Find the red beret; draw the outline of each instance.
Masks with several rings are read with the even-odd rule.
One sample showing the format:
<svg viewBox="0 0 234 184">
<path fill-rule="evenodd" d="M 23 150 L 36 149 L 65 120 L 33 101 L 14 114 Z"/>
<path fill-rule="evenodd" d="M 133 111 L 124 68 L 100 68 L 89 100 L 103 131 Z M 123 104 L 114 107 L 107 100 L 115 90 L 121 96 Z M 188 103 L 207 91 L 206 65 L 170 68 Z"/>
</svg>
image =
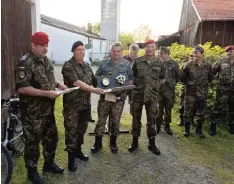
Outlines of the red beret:
<svg viewBox="0 0 234 184">
<path fill-rule="evenodd" d="M 145 46 L 149 44 L 155 44 L 155 41 L 153 40 L 149 40 L 145 42 L 144 45 Z"/>
<path fill-rule="evenodd" d="M 234 50 L 234 45 L 229 45 L 231 46 L 227 46 L 225 49 L 225 52 L 227 52 L 231 50 Z"/>
<path fill-rule="evenodd" d="M 39 45 L 44 45 L 48 44 L 49 40 L 49 38 L 47 34 L 43 32 L 37 32 L 33 34 L 31 39 L 32 43 Z"/>
</svg>

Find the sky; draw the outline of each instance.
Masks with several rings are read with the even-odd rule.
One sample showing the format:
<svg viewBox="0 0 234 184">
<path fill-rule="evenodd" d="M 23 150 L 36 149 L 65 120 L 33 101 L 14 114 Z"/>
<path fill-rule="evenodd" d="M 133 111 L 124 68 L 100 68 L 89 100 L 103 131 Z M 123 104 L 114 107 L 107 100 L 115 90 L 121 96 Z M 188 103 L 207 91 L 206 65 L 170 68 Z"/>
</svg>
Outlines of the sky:
<svg viewBox="0 0 234 184">
<path fill-rule="evenodd" d="M 120 19 L 120 32 L 131 32 L 137 29 L 141 25 L 148 25 L 152 32 L 153 36 L 166 35 L 171 34 L 178 31 L 180 18 L 181 14 L 182 4 L 183 0 L 121 0 Z M 80 26 L 87 26 L 88 22 L 100 22 L 101 18 L 101 0 L 40 0 L 41 13 L 54 18 L 70 23 Z"/>
</svg>

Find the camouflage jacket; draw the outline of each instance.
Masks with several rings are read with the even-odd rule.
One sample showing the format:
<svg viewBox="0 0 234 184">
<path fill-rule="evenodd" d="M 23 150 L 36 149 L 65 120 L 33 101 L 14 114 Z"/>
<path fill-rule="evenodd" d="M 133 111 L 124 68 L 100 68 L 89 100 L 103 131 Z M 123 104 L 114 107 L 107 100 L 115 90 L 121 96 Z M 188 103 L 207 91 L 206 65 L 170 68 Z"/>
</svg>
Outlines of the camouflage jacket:
<svg viewBox="0 0 234 184">
<path fill-rule="evenodd" d="M 124 55 L 126 56 L 121 57 L 126 60 L 132 65 L 133 61 L 128 55 Z"/>
<path fill-rule="evenodd" d="M 170 61 L 164 61 L 163 63 L 165 70 L 164 68 L 165 72 L 165 84 L 163 85 L 161 85 L 160 90 L 162 92 L 167 91 L 173 94 L 175 90 L 176 83 L 180 80 L 180 71 L 179 64 L 178 62 L 173 60 L 168 60 Z"/>
<path fill-rule="evenodd" d="M 165 76 L 165 72 L 164 70 L 163 63 L 160 59 L 156 57 L 150 62 L 146 61 L 145 55 L 137 58 L 136 59 L 133 63 L 132 67 L 133 73 L 134 79 L 135 77 L 134 83 L 137 87 L 138 88 L 134 89 L 132 94 L 133 96 L 133 101 L 135 101 L 145 103 L 151 103 L 157 100 L 159 92 L 160 84 L 164 80 Z"/>
<path fill-rule="evenodd" d="M 37 89 L 48 90 L 55 90 L 56 84 L 56 82 L 54 74 L 54 69 L 52 64 L 50 60 L 46 57 L 42 60 L 38 59 L 34 54 L 30 53 L 28 53 L 22 57 L 16 68 L 15 76 L 16 82 L 16 89 L 18 89 L 22 87 L 26 87 L 30 86 L 33 87 Z M 54 110 L 54 105 L 55 101 L 45 97 L 32 96 L 24 95 L 20 94 L 20 108 L 22 116 L 32 115 L 34 118 L 38 118 L 38 117 L 50 115 Z"/>
<path fill-rule="evenodd" d="M 214 63 L 213 68 L 212 70 L 214 75 L 217 75 L 217 88 L 226 91 L 234 91 L 234 64 L 231 64 L 227 57 L 225 57 L 218 60 Z"/>
<path fill-rule="evenodd" d="M 121 59 L 119 64 L 116 64 L 112 62 L 110 58 L 103 60 L 100 65 L 95 74 L 95 75 L 99 77 L 102 76 L 106 76 L 112 73 L 112 75 L 122 74 L 123 75 L 127 77 L 126 81 L 127 80 L 133 80 L 133 75 L 130 63 L 127 61 L 123 59 Z M 121 93 L 116 93 L 116 95 L 121 97 L 121 100 L 125 100 L 126 98 L 126 91 L 122 91 Z M 103 98 L 103 95 L 99 96 L 102 98 Z"/>
<path fill-rule="evenodd" d="M 78 80 L 79 80 L 89 85 L 92 85 L 96 87 L 96 80 L 91 68 L 88 64 L 84 62 L 85 63 L 80 64 L 73 58 L 69 59 L 71 60 L 65 62 L 62 68 L 62 73 L 64 81 L 64 84 L 68 86 L 68 88 L 73 87 L 73 83 Z M 76 110 L 77 111 L 81 111 L 89 109 L 91 105 L 90 102 L 90 98 L 91 94 L 87 92 L 85 92 L 79 89 L 69 93 L 65 94 L 64 93 L 63 102 L 64 108 L 71 108 Z"/>
<path fill-rule="evenodd" d="M 186 95 L 198 96 L 199 97 L 205 97 L 206 99 L 208 92 L 208 87 L 210 82 L 212 82 L 213 78 L 212 72 L 212 68 L 210 64 L 208 62 L 204 61 L 202 65 L 200 66 L 199 67 L 196 61 L 190 61 L 188 62 L 187 62 L 182 70 L 181 79 L 181 80 L 186 86 Z"/>
</svg>

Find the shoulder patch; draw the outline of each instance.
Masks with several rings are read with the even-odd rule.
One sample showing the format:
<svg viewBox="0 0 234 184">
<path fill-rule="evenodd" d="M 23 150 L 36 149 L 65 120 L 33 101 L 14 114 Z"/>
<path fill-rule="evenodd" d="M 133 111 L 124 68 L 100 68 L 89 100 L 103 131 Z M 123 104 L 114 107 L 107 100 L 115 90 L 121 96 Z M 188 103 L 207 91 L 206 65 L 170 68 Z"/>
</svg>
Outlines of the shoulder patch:
<svg viewBox="0 0 234 184">
<path fill-rule="evenodd" d="M 29 55 L 29 53 L 28 53 L 24 55 L 20 58 L 20 61 L 25 61 Z"/>
<path fill-rule="evenodd" d="M 26 74 L 24 70 L 22 70 L 18 72 L 18 74 L 21 79 L 25 78 Z"/>
</svg>

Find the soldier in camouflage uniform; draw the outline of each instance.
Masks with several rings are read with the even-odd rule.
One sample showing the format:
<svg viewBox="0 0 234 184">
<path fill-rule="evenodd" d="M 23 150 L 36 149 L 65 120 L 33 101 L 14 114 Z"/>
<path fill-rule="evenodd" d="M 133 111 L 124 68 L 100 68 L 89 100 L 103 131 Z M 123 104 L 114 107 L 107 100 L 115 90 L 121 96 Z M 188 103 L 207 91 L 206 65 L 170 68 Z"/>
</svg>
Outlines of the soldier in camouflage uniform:
<svg viewBox="0 0 234 184">
<path fill-rule="evenodd" d="M 183 126 L 184 124 L 184 118 L 183 120 L 184 112 L 184 105 L 185 89 L 185 85 L 182 85 L 181 90 L 180 98 L 180 102 L 179 115 L 180 113 L 179 117 L 180 119 L 178 123 L 178 126 Z M 182 67 L 183 70 L 183 68 L 185 63 L 189 62 L 188 61 L 192 61 L 193 59 L 193 54 L 190 54 L 189 59 L 189 60 L 185 62 Z"/>
<path fill-rule="evenodd" d="M 97 107 L 98 115 L 98 119 L 97 124 L 94 131 L 95 135 L 95 142 L 91 150 L 92 153 L 97 153 L 102 147 L 102 138 L 104 134 L 105 130 L 105 126 L 107 118 L 109 115 L 110 123 L 110 131 L 109 129 L 110 137 L 110 148 L 113 153 L 117 153 L 118 149 L 116 141 L 119 134 L 119 130 L 120 120 L 124 106 L 126 98 L 126 91 L 121 91 L 123 92 L 118 92 L 106 95 L 100 95 L 100 98 L 98 102 L 98 109 Z M 113 42 L 111 49 L 111 57 L 103 61 L 100 65 L 95 75 L 99 77 L 108 75 L 111 73 L 121 74 L 127 77 L 131 85 L 133 82 L 133 76 L 130 64 L 125 60 L 121 58 L 122 47 L 119 42 Z M 107 96 L 111 95 L 115 99 L 112 101 L 108 101 Z"/>
<path fill-rule="evenodd" d="M 186 88 L 185 95 L 184 106 L 185 110 L 184 114 L 185 128 L 184 136 L 188 138 L 190 131 L 190 125 L 192 122 L 194 118 L 194 111 L 196 114 L 195 113 L 196 128 L 195 133 L 201 138 L 205 138 L 205 136 L 202 132 L 202 128 L 204 120 L 204 116 L 206 108 L 208 91 L 209 84 L 212 80 L 213 78 L 211 65 L 203 59 L 204 50 L 202 47 L 196 46 L 193 51 L 194 59 L 193 61 L 190 61 L 186 63 L 182 71 L 181 77 L 181 81 L 185 84 Z"/>
<path fill-rule="evenodd" d="M 158 113 L 158 99 L 160 83 L 164 82 L 164 73 L 163 62 L 157 57 L 155 55 L 156 46 L 154 40 L 150 40 L 145 43 L 145 55 L 141 57 L 136 58 L 134 62 L 132 67 L 134 78 L 134 84 L 138 87 L 132 90 L 133 99 L 131 104 L 132 108 L 132 114 L 133 118 L 132 123 L 132 132 L 133 138 L 132 143 L 129 147 L 127 151 L 132 152 L 138 148 L 138 138 L 140 135 L 142 123 L 141 125 L 141 117 L 143 106 L 145 105 L 146 112 L 147 116 L 147 124 L 146 122 L 147 130 L 147 135 L 149 140 L 148 149 L 154 154 L 158 155 L 161 153 L 158 149 L 155 144 L 156 128 L 156 120 Z"/>
<path fill-rule="evenodd" d="M 139 46 L 136 44 L 131 44 L 129 47 L 129 53 L 127 55 L 123 56 L 123 60 L 124 59 L 130 62 L 131 66 L 133 62 L 136 58 L 139 51 Z M 132 98 L 132 90 L 128 90 L 127 93 L 128 98 L 128 102 L 130 105 Z M 131 110 L 130 108 L 130 112 L 131 114 Z"/>
<path fill-rule="evenodd" d="M 24 155 L 25 165 L 28 171 L 28 179 L 33 183 L 40 184 L 44 183 L 44 179 L 39 174 L 37 170 L 37 166 L 40 155 L 39 145 L 42 140 L 43 153 L 45 161 L 43 168 L 43 172 L 62 173 L 64 170 L 57 165 L 54 161 L 58 138 L 58 133 L 54 115 L 55 98 L 59 96 L 54 90 L 57 87 L 62 90 L 66 89 L 67 87 L 59 82 L 55 79 L 53 65 L 46 55 L 48 48 L 49 39 L 47 34 L 42 32 L 36 32 L 32 37 L 31 50 L 29 53 L 22 57 L 16 68 L 16 88 L 19 94 L 20 102 L 20 110 L 22 117 L 23 133 L 25 140 L 25 150 Z"/>
<path fill-rule="evenodd" d="M 179 80 L 180 76 L 179 62 L 173 60 L 169 57 L 170 53 L 170 50 L 166 47 L 160 47 L 159 56 L 160 57 L 162 58 L 165 70 L 165 84 L 160 87 L 159 98 L 159 113 L 157 119 L 157 133 L 159 133 L 161 128 L 161 126 L 163 119 L 163 113 L 164 115 L 164 119 L 165 125 L 164 129 L 167 134 L 172 135 L 172 132 L 170 127 L 171 119 L 171 111 L 174 105 L 175 89 L 176 84 Z"/>
<path fill-rule="evenodd" d="M 89 120 L 91 115 L 91 105 L 90 100 L 91 92 L 98 94 L 102 94 L 103 89 L 96 88 L 97 82 L 91 68 L 88 64 L 84 62 L 85 49 L 83 43 L 80 41 L 78 41 L 73 44 L 71 51 L 73 52 L 73 57 L 63 65 L 62 71 L 64 82 L 68 87 L 80 87 L 79 90 L 75 90 L 70 93 L 64 94 L 63 101 L 63 113 L 64 117 L 65 137 L 66 150 L 68 151 L 68 166 L 69 170 L 73 172 L 77 170 L 77 167 L 75 163 L 75 158 L 78 158 L 84 161 L 88 161 L 88 156 L 83 154 L 81 147 L 84 142 L 84 135 L 87 129 Z"/>
<path fill-rule="evenodd" d="M 229 132 L 233 134 L 234 132 L 234 127 L 233 107 L 234 79 L 234 46 L 229 46 L 224 50 L 227 52 L 227 56 L 216 61 L 213 66 L 213 73 L 214 75 L 218 75 L 217 82 L 216 105 L 214 109 L 214 111 L 212 115 L 212 119 L 210 129 L 210 135 L 212 136 L 216 135 L 216 127 L 217 123 L 219 123 L 224 120 L 226 113 L 229 126 Z M 228 109 L 228 105 L 229 103 L 229 107 Z"/>
</svg>

